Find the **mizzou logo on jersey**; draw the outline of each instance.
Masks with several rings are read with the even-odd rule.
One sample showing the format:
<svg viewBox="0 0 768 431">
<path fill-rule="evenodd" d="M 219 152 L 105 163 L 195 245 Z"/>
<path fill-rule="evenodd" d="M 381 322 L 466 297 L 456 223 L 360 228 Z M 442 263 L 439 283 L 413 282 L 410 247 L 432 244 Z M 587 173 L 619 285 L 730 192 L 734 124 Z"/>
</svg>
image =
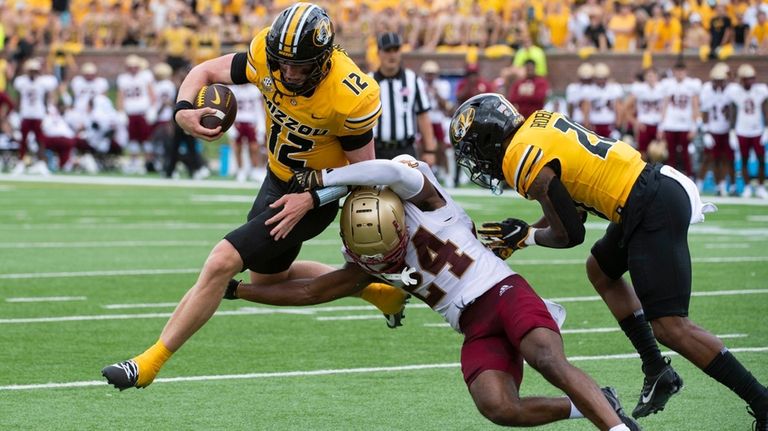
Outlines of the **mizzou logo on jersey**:
<svg viewBox="0 0 768 431">
<path fill-rule="evenodd" d="M 324 47 L 330 42 L 332 34 L 330 20 L 326 19 L 322 19 L 316 28 L 315 28 L 313 40 L 314 44 L 319 47 Z"/>
<path fill-rule="evenodd" d="M 452 132 L 454 140 L 457 142 L 462 140 L 471 126 L 474 120 L 475 116 L 475 108 L 469 106 L 469 108 L 460 114 L 459 113 L 458 121 L 455 122 Z"/>
<path fill-rule="evenodd" d="M 278 108 L 278 106 L 270 100 L 265 98 L 267 109 L 267 111 L 274 122 L 293 132 L 306 136 L 323 136 L 329 133 L 329 129 L 316 128 L 303 124 Z"/>
</svg>

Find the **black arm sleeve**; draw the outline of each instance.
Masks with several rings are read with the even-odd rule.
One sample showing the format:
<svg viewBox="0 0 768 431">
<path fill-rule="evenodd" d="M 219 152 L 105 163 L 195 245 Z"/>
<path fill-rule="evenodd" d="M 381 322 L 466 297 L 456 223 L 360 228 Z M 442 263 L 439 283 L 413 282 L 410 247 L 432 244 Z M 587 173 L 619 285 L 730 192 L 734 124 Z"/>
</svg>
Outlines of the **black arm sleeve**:
<svg viewBox="0 0 768 431">
<path fill-rule="evenodd" d="M 373 133 L 372 129 L 370 129 L 363 134 L 357 135 L 353 135 L 339 136 L 338 139 L 344 151 L 352 151 L 363 147 L 370 142 L 373 138 Z"/>
<path fill-rule="evenodd" d="M 552 178 L 547 191 L 547 194 L 567 233 L 568 237 L 568 243 L 567 248 L 573 247 L 584 242 L 585 230 L 582 220 L 570 195 L 562 183 L 557 176 Z"/>
<path fill-rule="evenodd" d="M 240 53 L 236 53 L 233 58 L 230 71 L 232 82 L 235 84 L 245 84 L 249 82 L 246 74 L 247 60 L 247 53 L 242 52 Z"/>
</svg>

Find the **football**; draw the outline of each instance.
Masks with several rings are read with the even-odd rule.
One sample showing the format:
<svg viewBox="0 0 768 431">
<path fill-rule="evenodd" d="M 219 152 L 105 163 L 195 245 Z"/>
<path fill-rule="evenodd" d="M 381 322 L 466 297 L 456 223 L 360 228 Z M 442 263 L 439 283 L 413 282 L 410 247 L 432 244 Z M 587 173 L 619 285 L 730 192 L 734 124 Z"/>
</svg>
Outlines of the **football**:
<svg viewBox="0 0 768 431">
<path fill-rule="evenodd" d="M 217 113 L 203 116 L 200 122 L 203 127 L 210 129 L 214 129 L 219 126 L 222 127 L 221 133 L 225 132 L 231 127 L 235 120 L 237 112 L 237 103 L 234 95 L 228 87 L 218 84 L 203 86 L 199 91 L 195 100 L 195 108 L 200 108 L 207 107 L 215 109 Z"/>
</svg>

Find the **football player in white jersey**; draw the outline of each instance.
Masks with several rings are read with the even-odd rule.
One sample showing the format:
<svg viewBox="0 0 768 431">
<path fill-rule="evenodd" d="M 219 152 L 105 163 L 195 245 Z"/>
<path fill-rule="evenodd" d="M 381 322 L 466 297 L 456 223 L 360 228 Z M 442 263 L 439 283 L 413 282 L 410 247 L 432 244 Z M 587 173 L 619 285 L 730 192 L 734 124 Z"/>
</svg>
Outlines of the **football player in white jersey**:
<svg viewBox="0 0 768 431">
<path fill-rule="evenodd" d="M 768 118 L 768 107 L 766 103 L 768 99 L 768 87 L 763 83 L 755 83 L 756 74 L 754 67 L 748 64 L 741 64 L 736 72 L 740 83 L 730 83 L 725 91 L 729 99 L 736 106 L 735 132 L 738 139 L 741 158 L 741 165 L 745 186 L 742 196 L 751 197 L 753 192 L 748 170 L 747 163 L 751 150 L 753 150 L 758 161 L 758 183 L 755 189 L 755 195 L 761 198 L 768 198 L 768 193 L 765 187 L 765 145 L 768 138 L 768 128 L 766 128 L 766 118 Z"/>
<path fill-rule="evenodd" d="M 174 125 L 172 121 L 173 113 L 177 91 L 177 86 L 171 79 L 173 71 L 170 65 L 166 63 L 157 63 L 152 69 L 153 75 L 152 86 L 155 97 L 155 102 L 152 108 L 148 113 L 147 117 L 152 120 L 150 137 L 153 149 L 164 151 L 164 166 L 170 163 L 169 154 L 172 150 L 173 142 Z"/>
<path fill-rule="evenodd" d="M 236 180 L 243 183 L 250 176 L 254 181 L 261 183 L 266 175 L 265 168 L 258 169 L 259 165 L 263 163 L 263 157 L 260 150 L 264 144 L 265 128 L 265 114 L 262 94 L 256 86 L 248 84 L 230 86 L 237 101 L 238 108 L 234 128 L 236 135 L 231 141 L 237 167 Z M 242 152 L 244 144 L 248 151 L 251 166 L 246 168 Z"/>
<path fill-rule="evenodd" d="M 634 106 L 634 116 L 629 120 L 635 133 L 638 151 L 643 155 L 644 160 L 648 160 L 646 152 L 651 141 L 656 138 L 658 130 L 658 126 L 661 121 L 661 111 L 663 99 L 664 98 L 656 70 L 652 68 L 648 68 L 643 73 L 643 82 L 636 82 L 631 85 L 628 98 L 626 103 L 628 107 Z"/>
<path fill-rule="evenodd" d="M 616 127 L 617 121 L 621 114 L 621 101 L 623 97 L 623 90 L 620 85 L 614 82 L 609 82 L 610 73 L 610 69 L 605 63 L 597 63 L 594 68 L 594 83 L 588 89 L 585 95 L 589 108 L 589 116 L 587 122 L 596 133 L 601 136 L 615 138 L 621 137 L 616 135 Z"/>
<path fill-rule="evenodd" d="M 693 173 L 688 147 L 697 132 L 697 126 L 701 121 L 701 116 L 699 110 L 699 96 L 701 89 L 701 84 L 700 80 L 688 77 L 685 65 L 681 62 L 674 65 L 672 78 L 664 79 L 661 83 L 664 100 L 662 108 L 662 120 L 657 137 L 666 139 L 668 145 L 669 157 L 667 164 L 691 177 Z"/>
<path fill-rule="evenodd" d="M 125 113 L 128 118 L 128 136 L 129 140 L 128 151 L 131 156 L 131 161 L 127 168 L 128 173 L 141 173 L 145 171 L 154 171 L 154 152 L 149 141 L 151 132 L 151 128 L 147 121 L 146 115 L 156 101 L 152 85 L 153 77 L 142 70 L 144 62 L 141 58 L 135 55 L 130 55 L 126 58 L 125 65 L 128 71 L 117 76 L 117 109 Z M 140 152 L 144 152 L 145 165 L 141 166 L 138 156 Z"/>
<path fill-rule="evenodd" d="M 718 195 L 723 196 L 728 196 L 728 188 L 725 181 L 726 175 L 730 175 L 731 186 L 734 187 L 734 152 L 729 143 L 729 132 L 731 128 L 731 104 L 725 92 L 729 71 L 729 67 L 724 63 L 717 63 L 710 71 L 710 81 L 705 83 L 700 96 L 702 116 L 704 124 L 702 128 L 704 147 L 703 159 L 698 173 L 696 182 L 700 192 L 703 188 L 703 181 L 709 169 L 713 169 Z"/>
<path fill-rule="evenodd" d="M 98 95 L 105 95 L 109 89 L 108 81 L 103 77 L 97 75 L 98 71 L 97 67 L 92 63 L 89 62 L 82 65 L 80 72 L 83 74 L 73 77 L 70 83 L 70 88 L 74 99 L 73 104 L 76 110 L 83 111 L 87 110 L 88 101 Z"/>
<path fill-rule="evenodd" d="M 568 114 L 575 122 L 584 124 L 588 116 L 588 112 L 586 102 L 586 90 L 591 86 L 594 73 L 594 67 L 588 63 L 582 63 L 577 70 L 577 74 L 579 82 L 570 83 L 566 88 L 566 98 Z"/>
<path fill-rule="evenodd" d="M 510 426 L 533 426 L 585 415 L 601 430 L 640 429 L 634 421 L 625 416 L 611 388 L 600 389 L 590 377 L 567 362 L 554 315 L 564 317 L 562 307 L 553 303 L 545 304 L 524 279 L 513 271 L 477 239 L 471 219 L 440 185 L 427 164 L 404 154 L 392 160 L 366 161 L 340 168 L 306 172 L 296 177 L 298 183 L 308 189 L 330 185 L 387 185 L 391 188 L 360 187 L 346 199 L 340 222 L 347 266 L 313 279 L 296 280 L 269 286 L 232 284 L 228 297 L 275 305 L 305 305 L 327 302 L 358 291 L 374 278 L 395 284 L 422 300 L 438 313 L 457 331 L 464 334 L 461 362 L 465 381 L 479 411 L 496 424 Z M 519 398 L 523 359 L 569 396 L 557 398 Z"/>
<path fill-rule="evenodd" d="M 24 160 L 26 154 L 30 133 L 34 133 L 38 149 L 37 155 L 38 161 L 32 166 L 31 171 L 35 171 L 43 175 L 48 175 L 49 171 L 46 164 L 45 139 L 42 129 L 42 121 L 46 114 L 47 105 L 54 103 L 56 90 L 58 86 L 58 81 L 54 76 L 41 73 L 42 65 L 39 59 L 34 58 L 27 61 L 24 65 L 24 74 L 18 75 L 12 84 L 18 93 L 18 109 L 21 120 L 21 140 L 19 150 L 19 162 L 13 170 L 12 174 L 22 174 L 26 168 Z"/>
</svg>

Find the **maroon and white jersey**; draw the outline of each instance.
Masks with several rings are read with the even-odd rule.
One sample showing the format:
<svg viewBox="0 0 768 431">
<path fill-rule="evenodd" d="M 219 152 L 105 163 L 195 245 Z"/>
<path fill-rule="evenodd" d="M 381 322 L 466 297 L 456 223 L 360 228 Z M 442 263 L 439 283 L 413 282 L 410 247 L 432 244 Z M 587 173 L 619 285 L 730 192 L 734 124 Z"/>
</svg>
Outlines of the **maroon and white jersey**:
<svg viewBox="0 0 768 431">
<path fill-rule="evenodd" d="M 515 274 L 506 263 L 497 257 L 476 238 L 471 219 L 440 185 L 427 164 L 418 161 L 418 168 L 433 185 L 446 201 L 446 205 L 436 210 L 424 212 L 408 201 L 404 201 L 405 217 L 409 238 L 405 260 L 410 276 L 414 283 L 399 285 L 426 303 L 437 312 L 456 330 L 460 332 L 459 323 L 461 312 L 477 298 L 508 276 Z M 388 279 L 384 279 L 389 283 L 397 284 Z"/>
<path fill-rule="evenodd" d="M 47 114 L 47 102 L 48 94 L 56 89 L 58 85 L 57 79 L 52 75 L 40 75 L 32 79 L 27 75 L 20 75 L 14 80 L 13 85 L 19 94 L 19 115 L 21 119 L 33 119 L 42 120 Z"/>
<path fill-rule="evenodd" d="M 107 93 L 109 89 L 108 81 L 103 77 L 96 77 L 90 80 L 82 76 L 79 75 L 72 78 L 70 86 L 74 99 L 73 106 L 79 110 L 84 110 L 89 101 L 98 95 L 102 95 Z"/>
<path fill-rule="evenodd" d="M 152 83 L 155 96 L 155 109 L 157 112 L 156 122 L 169 122 L 172 120 L 177 90 L 175 84 L 171 81 L 167 79 Z"/>
<path fill-rule="evenodd" d="M 726 94 L 729 100 L 736 105 L 737 110 L 736 115 L 735 131 L 737 135 L 744 137 L 756 137 L 762 135 L 766 127 L 762 109 L 763 104 L 768 97 L 768 85 L 760 83 L 755 83 L 747 91 L 741 84 L 735 83 L 730 83 L 726 89 Z"/>
<path fill-rule="evenodd" d="M 635 106 L 637 118 L 640 123 L 648 125 L 658 125 L 662 119 L 662 105 L 664 96 L 661 87 L 658 83 L 653 87 L 644 82 L 636 82 L 631 85 L 630 92 L 635 98 L 636 102 Z"/>
<path fill-rule="evenodd" d="M 229 87 L 232 91 L 235 97 L 237 104 L 237 111 L 236 122 L 243 123 L 248 123 L 254 125 L 258 131 L 265 129 L 265 114 L 262 94 L 256 86 L 249 83 L 241 85 L 230 85 Z"/>
<path fill-rule="evenodd" d="M 572 113 L 571 117 L 576 123 L 584 123 L 584 118 L 580 108 L 581 102 L 587 98 L 587 90 L 592 84 L 585 84 L 578 82 L 569 84 L 566 88 L 566 103 L 572 107 Z"/>
<path fill-rule="evenodd" d="M 617 83 L 610 82 L 602 86 L 594 84 L 586 89 L 585 97 L 590 101 L 589 122 L 594 125 L 612 125 L 616 123 L 616 106 L 623 97 L 623 88 Z"/>
<path fill-rule="evenodd" d="M 661 125 L 662 129 L 666 131 L 689 131 L 695 129 L 695 120 L 693 117 L 693 100 L 701 93 L 701 81 L 693 78 L 686 78 L 681 81 L 672 78 L 668 78 L 661 81 L 662 92 L 669 102 L 668 102 Z"/>
<path fill-rule="evenodd" d="M 710 133 L 719 134 L 727 134 L 730 129 L 730 124 L 729 120 L 726 116 L 726 111 L 731 102 L 725 92 L 725 87 L 721 88 L 715 87 L 712 82 L 707 82 L 703 85 L 700 97 L 701 107 L 701 111 L 708 113 L 707 129 Z"/>
<path fill-rule="evenodd" d="M 144 115 L 151 107 L 150 87 L 153 81 L 151 74 L 137 73 L 138 74 L 122 73 L 117 78 L 117 89 L 123 94 L 123 109 L 126 114 L 131 115 Z"/>
</svg>

